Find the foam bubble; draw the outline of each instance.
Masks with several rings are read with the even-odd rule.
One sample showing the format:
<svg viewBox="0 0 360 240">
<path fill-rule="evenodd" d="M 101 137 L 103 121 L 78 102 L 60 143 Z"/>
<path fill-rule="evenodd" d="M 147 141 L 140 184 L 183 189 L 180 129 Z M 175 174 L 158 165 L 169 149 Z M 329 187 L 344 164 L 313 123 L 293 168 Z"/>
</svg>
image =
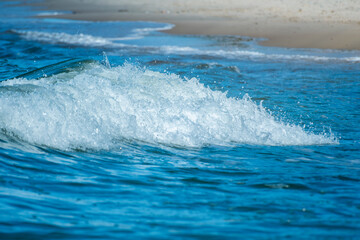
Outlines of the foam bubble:
<svg viewBox="0 0 360 240">
<path fill-rule="evenodd" d="M 34 80 L 16 79 L 0 83 L 0 129 L 30 143 L 62 149 L 109 149 L 117 146 L 122 139 L 132 139 L 154 143 L 184 146 L 225 145 L 232 143 L 266 145 L 296 145 L 333 144 L 338 142 L 332 137 L 305 132 L 300 126 L 290 125 L 275 119 L 270 112 L 255 103 L 247 96 L 241 99 L 227 97 L 226 93 L 211 90 L 196 79 L 184 79 L 174 74 L 166 74 L 138 68 L 130 64 L 110 68 L 94 62 L 79 70 Z"/>
</svg>

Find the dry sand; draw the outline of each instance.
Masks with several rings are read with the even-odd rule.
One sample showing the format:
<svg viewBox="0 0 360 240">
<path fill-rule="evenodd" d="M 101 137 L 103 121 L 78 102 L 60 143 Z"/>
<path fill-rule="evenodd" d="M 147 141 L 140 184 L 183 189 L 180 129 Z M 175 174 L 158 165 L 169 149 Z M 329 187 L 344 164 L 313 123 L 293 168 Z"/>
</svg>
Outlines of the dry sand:
<svg viewBox="0 0 360 240">
<path fill-rule="evenodd" d="M 305 48 L 354 49 L 360 49 L 360 0 L 354 0 L 220 0 L 90 0 L 46 0 L 41 4 L 45 9 L 70 11 L 73 13 L 60 16 L 64 18 L 99 21 L 115 20 L 126 21 L 152 21 L 172 23 L 176 26 L 168 32 L 176 34 L 237 35 L 269 39 L 261 43 L 262 45 Z"/>
</svg>

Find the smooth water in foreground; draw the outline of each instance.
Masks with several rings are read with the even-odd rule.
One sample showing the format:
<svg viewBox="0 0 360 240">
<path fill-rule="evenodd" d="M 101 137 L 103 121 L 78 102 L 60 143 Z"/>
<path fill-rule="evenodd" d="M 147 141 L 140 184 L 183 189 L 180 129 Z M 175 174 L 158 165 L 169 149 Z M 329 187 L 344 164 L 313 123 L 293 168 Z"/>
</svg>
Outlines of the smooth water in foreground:
<svg viewBox="0 0 360 240">
<path fill-rule="evenodd" d="M 233 36 L 212 37 L 206 36 L 174 36 L 157 31 L 173 27 L 169 24 L 138 22 L 93 22 L 33 18 L 43 12 L 0 1 L 0 239 L 245 239 L 249 238 L 270 239 L 284 238 L 359 239 L 360 233 L 360 51 L 302 50 L 262 47 L 253 39 Z"/>
</svg>

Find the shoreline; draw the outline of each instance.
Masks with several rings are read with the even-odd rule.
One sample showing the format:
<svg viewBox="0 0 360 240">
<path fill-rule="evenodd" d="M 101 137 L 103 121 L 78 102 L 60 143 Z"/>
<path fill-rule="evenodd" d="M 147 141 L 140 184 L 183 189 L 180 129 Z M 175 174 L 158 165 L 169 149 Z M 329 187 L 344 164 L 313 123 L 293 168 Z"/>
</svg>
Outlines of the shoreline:
<svg viewBox="0 0 360 240">
<path fill-rule="evenodd" d="M 43 8 L 44 10 L 59 11 L 68 11 L 73 14 L 38 16 L 49 18 L 61 18 L 77 20 L 102 21 L 147 21 L 168 23 L 176 25 L 173 29 L 164 31 L 170 34 L 193 35 L 234 35 L 265 39 L 267 39 L 258 43 L 261 45 L 278 47 L 301 48 L 336 49 L 345 50 L 360 50 L 360 2 L 349 0 L 341 2 L 341 8 L 335 0 L 321 0 L 306 6 L 306 0 L 295 0 L 284 6 L 281 0 L 266 1 L 262 0 L 254 0 L 251 4 L 244 0 L 225 0 L 220 3 L 212 0 L 178 0 L 165 3 L 159 0 L 152 0 L 151 4 L 145 0 L 139 0 L 132 2 L 125 0 L 64 0 L 60 1 L 52 0 L 44 0 L 44 2 L 30 5 Z"/>
</svg>

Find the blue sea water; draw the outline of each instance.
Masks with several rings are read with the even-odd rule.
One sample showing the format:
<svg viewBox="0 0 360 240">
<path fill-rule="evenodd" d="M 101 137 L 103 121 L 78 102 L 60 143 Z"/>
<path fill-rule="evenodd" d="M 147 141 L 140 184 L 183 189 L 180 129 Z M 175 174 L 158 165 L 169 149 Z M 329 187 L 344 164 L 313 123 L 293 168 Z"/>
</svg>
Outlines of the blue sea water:
<svg viewBox="0 0 360 240">
<path fill-rule="evenodd" d="M 234 36 L 183 36 L 171 35 L 158 31 L 174 27 L 165 23 L 137 22 L 95 22 L 37 18 L 43 11 L 3 0 L 0 8 L 0 239 L 272 239 L 284 238 L 341 239 L 360 239 L 360 52 L 311 49 L 290 49 L 259 46 L 258 39 Z"/>
</svg>

